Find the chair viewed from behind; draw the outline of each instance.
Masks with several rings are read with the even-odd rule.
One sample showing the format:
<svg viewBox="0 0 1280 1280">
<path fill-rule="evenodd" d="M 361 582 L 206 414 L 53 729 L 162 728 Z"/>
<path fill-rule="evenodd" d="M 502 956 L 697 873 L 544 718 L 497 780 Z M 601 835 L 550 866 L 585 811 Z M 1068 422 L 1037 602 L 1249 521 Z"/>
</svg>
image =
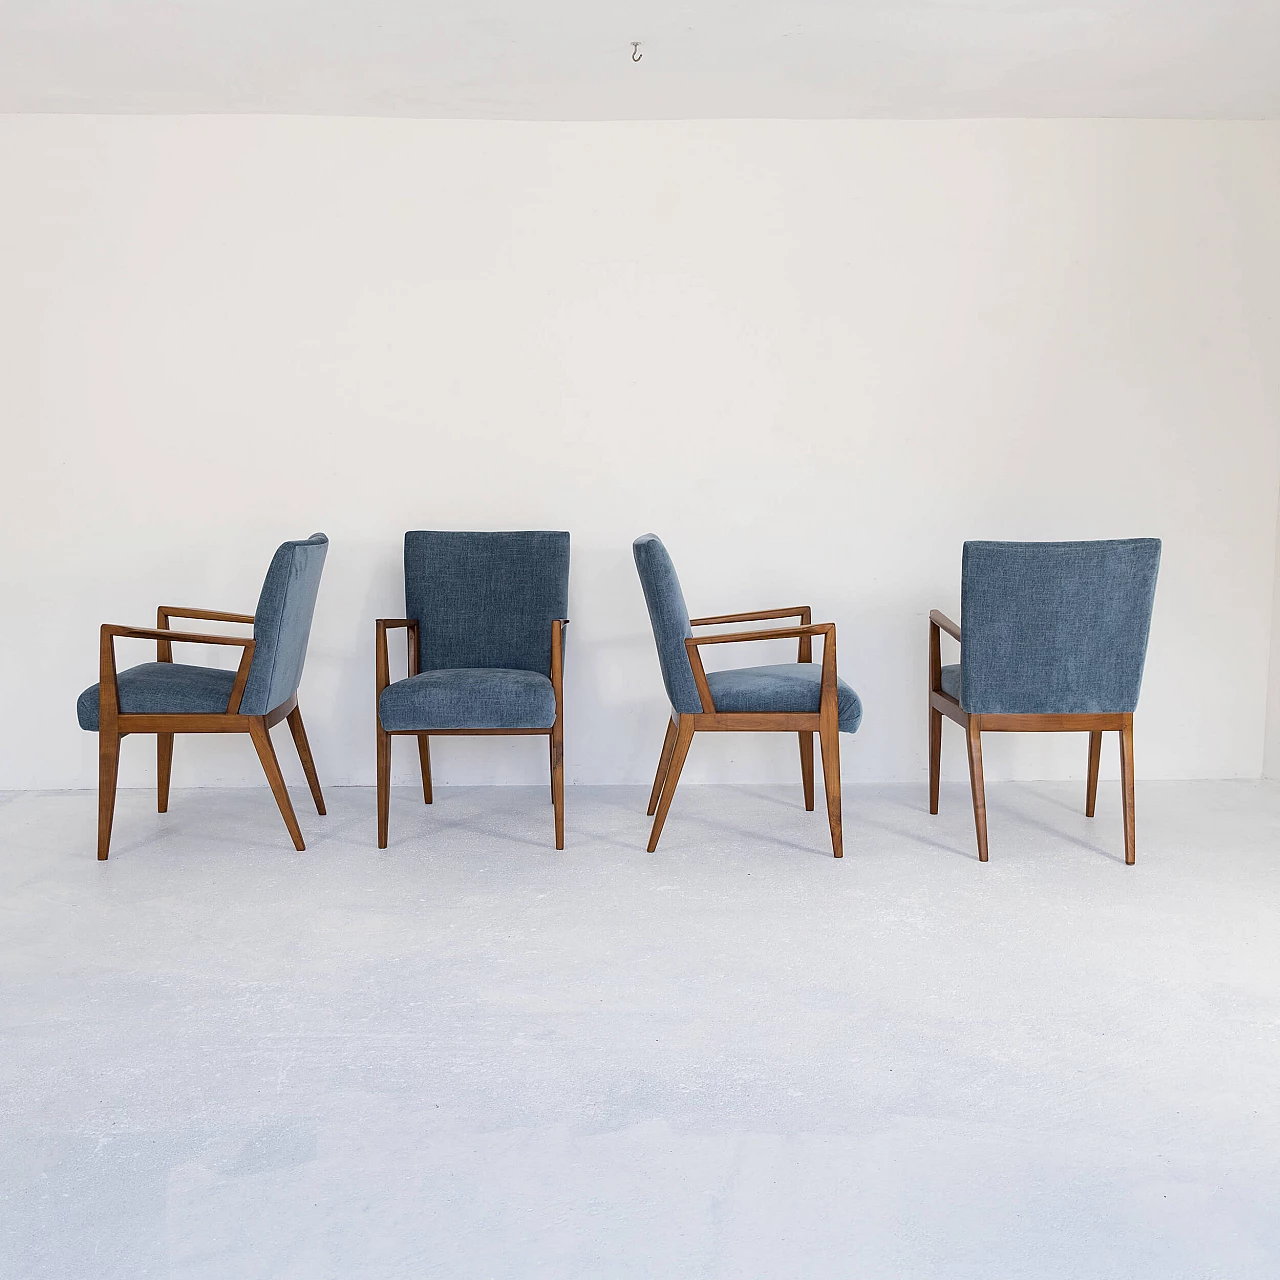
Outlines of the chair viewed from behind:
<svg viewBox="0 0 1280 1280">
<path fill-rule="evenodd" d="M 690 619 L 675 568 L 662 541 L 650 533 L 633 542 L 634 557 L 648 609 L 671 713 L 648 809 L 654 821 L 647 851 L 654 853 L 695 731 L 794 732 L 798 734 L 805 808 L 814 810 L 813 732 L 820 738 L 828 815 L 834 857 L 843 857 L 838 734 L 857 731 L 863 711 L 857 694 L 837 676 L 835 624 L 813 624 L 810 606 L 755 611 Z M 799 641 L 796 663 L 705 672 L 700 652 L 702 646 L 787 638 Z M 695 636 L 692 628 L 798 617 L 799 625 Z M 812 663 L 812 640 L 817 635 L 823 640 L 822 665 Z"/>
<path fill-rule="evenodd" d="M 320 532 L 304 540 L 284 542 L 272 558 L 254 615 L 160 605 L 155 629 L 103 624 L 100 634 L 100 682 L 81 693 L 76 707 L 81 728 L 99 733 L 99 797 L 98 860 L 108 858 L 113 820 L 121 738 L 135 733 L 157 734 L 158 775 L 157 810 L 167 812 L 175 733 L 249 733 L 297 851 L 306 849 L 268 730 L 284 718 L 288 723 L 319 815 L 325 815 L 324 802 L 297 701 L 320 580 L 328 548 L 328 538 Z M 240 647 L 243 654 L 236 670 L 173 663 L 171 646 L 178 642 Z M 115 641 L 122 638 L 155 640 L 158 660 L 116 672 Z M 169 628 L 173 618 L 253 625 L 253 637 L 179 632 Z"/>
<path fill-rule="evenodd" d="M 965 542 L 963 555 L 960 626 L 935 609 L 930 615 L 929 674 L 930 813 L 938 813 L 942 719 L 946 716 L 965 728 L 979 859 L 989 859 L 981 740 L 982 731 L 1089 732 L 1086 816 L 1094 816 L 1102 736 L 1107 730 L 1119 733 L 1126 864 L 1135 863 L 1133 715 L 1139 698 L 1161 551 L 1159 538 L 1070 542 Z M 961 642 L 960 663 L 943 666 L 941 661 L 941 631 Z"/>
<path fill-rule="evenodd" d="M 432 804 L 430 737 L 466 735 L 547 735 L 557 850 L 564 847 L 563 707 L 563 663 L 568 600 L 570 535 L 559 531 L 493 532 L 409 531 L 404 540 L 405 617 L 376 622 L 376 714 L 379 848 L 387 848 L 392 736 L 414 736 L 418 743 L 424 803 Z M 407 631 L 408 677 L 390 681 L 387 631 L 400 628 Z"/>
</svg>

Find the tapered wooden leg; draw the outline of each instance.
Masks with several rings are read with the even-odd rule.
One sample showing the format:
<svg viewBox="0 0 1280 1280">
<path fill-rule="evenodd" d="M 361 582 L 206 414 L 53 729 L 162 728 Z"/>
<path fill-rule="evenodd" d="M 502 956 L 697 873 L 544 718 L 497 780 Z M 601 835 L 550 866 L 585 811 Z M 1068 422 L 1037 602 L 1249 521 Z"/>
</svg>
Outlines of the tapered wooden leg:
<svg viewBox="0 0 1280 1280">
<path fill-rule="evenodd" d="M 979 859 L 982 863 L 988 861 L 987 820 L 983 774 L 980 728 L 976 717 L 970 716 L 967 727 L 968 756 Z"/>
<path fill-rule="evenodd" d="M 1125 849 L 1125 863 L 1133 866 L 1136 859 L 1136 841 L 1133 734 L 1131 721 L 1120 732 L 1121 775 Z"/>
<path fill-rule="evenodd" d="M 97 859 L 107 860 L 109 851 L 117 786 L 120 740 L 119 734 L 99 732 L 99 802 Z"/>
<path fill-rule="evenodd" d="M 563 759 L 563 729 L 558 717 L 550 735 L 551 783 L 555 815 L 555 846 L 557 850 L 564 850 L 564 782 Z"/>
<path fill-rule="evenodd" d="M 326 816 L 326 810 L 315 766 L 299 708 L 296 706 L 286 719 L 305 775 L 319 816 Z"/>
<path fill-rule="evenodd" d="M 832 716 L 833 724 L 823 725 L 819 733 L 827 807 L 834 857 L 840 859 L 843 855 L 840 774 L 839 739 L 838 727 Z"/>
<path fill-rule="evenodd" d="M 1086 804 L 1085 812 L 1087 817 L 1095 817 L 1096 801 L 1102 743 L 1102 731 L 1090 731 L 1090 735 L 1087 781 Z"/>
<path fill-rule="evenodd" d="M 387 849 L 388 839 L 391 756 L 391 736 L 383 730 L 379 722 L 376 728 L 377 750 L 377 806 L 378 848 Z"/>
<path fill-rule="evenodd" d="M 673 717 L 668 723 L 665 737 L 647 811 L 648 816 L 654 816 L 669 768 L 678 732 L 676 721 Z"/>
<path fill-rule="evenodd" d="M 251 717 L 249 723 L 249 732 L 287 828 L 298 851 L 306 850 L 303 838 L 278 762 L 266 722 L 265 717 Z"/>
<path fill-rule="evenodd" d="M 814 748 L 812 732 L 802 731 L 798 735 L 805 809 L 811 812 L 815 809 L 814 786 Z"/>
<path fill-rule="evenodd" d="M 694 733 L 692 717 L 681 715 L 666 775 L 664 779 L 648 846 L 650 854 L 655 851 Z"/>
<path fill-rule="evenodd" d="M 157 737 L 157 812 L 162 813 L 167 812 L 169 796 L 174 743 L 174 733 L 159 733 Z"/>
<path fill-rule="evenodd" d="M 940 773 L 940 763 L 943 714 L 931 706 L 929 712 L 929 813 L 935 816 L 939 811 Z"/>
<path fill-rule="evenodd" d="M 425 805 L 433 803 L 433 794 L 430 755 L 429 734 L 421 733 L 417 735 L 422 785 Z"/>
</svg>

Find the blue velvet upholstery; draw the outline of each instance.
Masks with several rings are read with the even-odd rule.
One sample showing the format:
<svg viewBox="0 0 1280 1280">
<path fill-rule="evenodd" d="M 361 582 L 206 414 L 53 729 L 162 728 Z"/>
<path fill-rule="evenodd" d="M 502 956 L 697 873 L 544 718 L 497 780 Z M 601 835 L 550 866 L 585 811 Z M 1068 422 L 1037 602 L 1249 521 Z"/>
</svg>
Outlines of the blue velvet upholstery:
<svg viewBox="0 0 1280 1280">
<path fill-rule="evenodd" d="M 296 695 L 302 675 L 317 594 L 329 543 L 325 534 L 317 533 L 305 540 L 285 542 L 276 552 L 267 573 L 256 610 L 254 626 L 255 652 L 240 710 L 245 715 L 265 715 Z"/>
<path fill-rule="evenodd" d="M 388 685 L 379 698 L 379 715 L 384 730 L 412 732 L 454 728 L 551 728 L 556 718 L 556 703 L 550 679 L 552 621 L 567 618 L 570 551 L 570 535 L 559 531 L 489 532 L 411 531 L 405 534 L 404 556 L 406 616 L 418 620 L 420 674 Z"/>
<path fill-rule="evenodd" d="M 379 700 L 379 715 L 383 728 L 389 731 L 420 731 L 436 729 L 521 728 L 551 728 L 556 718 L 556 701 L 550 678 L 534 671 L 491 668 L 454 668 L 430 671 L 395 682 L 383 690 Z"/>
<path fill-rule="evenodd" d="M 315 533 L 309 539 L 286 542 L 278 548 L 269 567 L 254 616 L 255 652 L 239 710 L 244 715 L 265 715 L 295 695 L 300 682 L 319 583 L 329 543 L 325 534 Z M 146 663 L 118 673 L 119 709 L 122 714 L 226 714 L 235 671 L 171 663 Z M 99 730 L 99 687 L 96 683 L 78 696 L 77 717 L 83 730 Z M 191 630 L 180 621 L 176 630 Z"/>
<path fill-rule="evenodd" d="M 717 712 L 761 712 L 818 713 L 820 706 L 820 685 L 822 669 L 820 662 L 783 664 L 708 672 L 707 678 Z M 862 716 L 862 705 L 858 696 L 844 681 L 837 679 L 839 727 L 841 732 L 853 733 L 858 729 Z"/>
<path fill-rule="evenodd" d="M 1133 712 L 1139 696 L 1161 549 L 1158 538 L 1104 541 L 1043 543 L 965 542 L 963 555 L 961 677 L 962 707 L 974 714 L 1064 714 Z"/>
<path fill-rule="evenodd" d="M 672 708 L 680 714 L 695 714 L 703 710 L 684 642 L 692 633 L 687 609 L 677 574 L 665 546 L 655 534 L 645 534 L 633 541 L 633 554 L 649 613 L 665 688 Z"/>
<path fill-rule="evenodd" d="M 404 551 L 406 616 L 418 620 L 420 671 L 462 668 L 493 668 L 534 671 L 546 676 L 550 673 L 552 620 L 567 618 L 570 547 L 569 533 L 553 531 L 499 532 L 455 532 L 411 531 L 405 534 Z"/>
<path fill-rule="evenodd" d="M 217 714 L 226 713 L 236 671 L 172 663 L 149 662 L 118 672 L 119 711 L 124 714 Z M 99 685 L 95 684 L 80 693 L 77 703 L 77 716 L 81 729 L 96 732 L 99 727 Z"/>
</svg>

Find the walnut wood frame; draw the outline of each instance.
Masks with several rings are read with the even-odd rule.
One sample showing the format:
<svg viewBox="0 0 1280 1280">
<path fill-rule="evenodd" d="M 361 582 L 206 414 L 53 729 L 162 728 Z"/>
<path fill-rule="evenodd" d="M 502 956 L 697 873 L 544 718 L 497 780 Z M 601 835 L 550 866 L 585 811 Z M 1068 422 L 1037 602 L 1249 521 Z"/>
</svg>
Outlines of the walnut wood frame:
<svg viewBox="0 0 1280 1280">
<path fill-rule="evenodd" d="M 568 618 L 552 620 L 550 677 L 556 702 L 555 720 L 551 728 L 466 728 L 418 730 L 387 730 L 382 727 L 379 708 L 382 691 L 390 685 L 387 632 L 394 629 L 406 629 L 408 677 L 419 674 L 418 623 L 416 619 L 376 619 L 375 663 L 376 667 L 375 717 L 377 751 L 378 848 L 388 847 L 391 753 L 391 739 L 395 736 L 417 737 L 424 804 L 433 803 L 429 740 L 433 736 L 547 736 L 549 741 L 550 787 L 554 812 L 555 846 L 558 851 L 564 849 L 563 704 L 563 652 L 564 630 L 569 624 Z"/>
<path fill-rule="evenodd" d="M 1102 735 L 1106 730 L 1119 732 L 1120 746 L 1125 863 L 1133 866 L 1136 859 L 1133 734 L 1132 713 L 1098 714 L 970 714 L 941 688 L 941 631 L 961 642 L 962 628 L 938 610 L 932 610 L 929 619 L 929 736 L 930 814 L 939 813 L 940 756 L 943 715 L 965 728 L 979 861 L 988 862 L 987 823 L 982 758 L 981 735 L 983 731 L 1052 732 L 1089 732 L 1089 748 L 1085 814 L 1091 818 L 1095 813 Z"/>
<path fill-rule="evenodd" d="M 799 618 L 801 625 L 689 637 L 685 645 L 702 705 L 701 713 L 683 714 L 674 712 L 668 725 L 647 812 L 654 820 L 647 851 L 655 851 L 695 732 L 797 732 L 806 811 L 814 810 L 814 766 L 813 733 L 819 733 L 826 798 L 834 858 L 843 857 L 839 753 L 838 701 L 836 673 L 836 633 L 834 623 L 813 624 L 810 606 L 711 616 L 691 619 L 691 626 L 698 627 L 752 621 Z M 717 711 L 698 649 L 704 645 L 798 638 L 798 662 L 812 663 L 812 639 L 823 636 L 820 704 L 818 713 L 765 713 Z"/>
<path fill-rule="evenodd" d="M 318 814 L 325 816 L 326 809 L 296 696 L 262 716 L 243 715 L 239 710 L 253 660 L 255 644 L 254 638 L 172 631 L 169 624 L 172 618 L 253 625 L 253 615 L 171 606 L 158 607 L 156 629 L 104 624 L 100 631 L 98 860 L 108 860 L 113 821 L 121 739 L 132 733 L 157 734 L 157 812 L 167 813 L 175 733 L 249 733 L 284 821 L 298 852 L 306 848 L 268 731 L 282 720 L 287 720 Z M 174 642 L 239 646 L 243 650 L 225 713 L 121 714 L 114 646 L 116 638 L 155 639 L 158 662 L 173 662 L 172 646 Z"/>
</svg>

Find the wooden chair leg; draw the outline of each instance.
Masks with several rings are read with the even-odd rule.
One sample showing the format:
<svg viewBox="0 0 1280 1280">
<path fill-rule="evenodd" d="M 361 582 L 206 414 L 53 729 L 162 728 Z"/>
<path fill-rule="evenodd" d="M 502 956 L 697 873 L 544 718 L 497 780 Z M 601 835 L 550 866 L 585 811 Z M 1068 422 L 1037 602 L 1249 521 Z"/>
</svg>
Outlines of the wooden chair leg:
<svg viewBox="0 0 1280 1280">
<path fill-rule="evenodd" d="M 819 734 L 827 807 L 834 857 L 839 859 L 843 857 L 839 743 L 839 731 L 833 715 L 831 725 L 823 724 Z"/>
<path fill-rule="evenodd" d="M 1102 731 L 1090 731 L 1085 815 L 1091 818 L 1095 816 L 1096 801 L 1102 743 Z"/>
<path fill-rule="evenodd" d="M 647 816 L 654 816 L 660 796 L 670 765 L 678 731 L 676 722 L 674 718 L 669 719 L 658 766 L 647 810 Z"/>
<path fill-rule="evenodd" d="M 798 735 L 804 799 L 806 811 L 812 812 L 815 807 L 814 774 L 814 753 L 813 732 L 801 731 Z"/>
<path fill-rule="evenodd" d="M 166 813 L 169 798 L 174 742 L 174 733 L 159 733 L 157 737 L 157 813 Z"/>
<path fill-rule="evenodd" d="M 971 715 L 967 727 L 968 756 L 979 859 L 982 863 L 988 861 L 987 816 L 986 811 L 980 730 L 977 718 Z"/>
<path fill-rule="evenodd" d="M 426 732 L 417 735 L 422 785 L 425 804 L 433 804 L 433 792 L 431 770 L 429 736 Z"/>
<path fill-rule="evenodd" d="M 681 715 L 666 775 L 664 779 L 648 846 L 648 852 L 654 853 L 694 734 L 693 718 Z"/>
<path fill-rule="evenodd" d="M 1136 835 L 1135 812 L 1133 737 L 1132 723 L 1128 723 L 1120 732 L 1121 775 L 1125 850 L 1125 861 L 1127 865 L 1134 865 L 1136 858 Z"/>
<path fill-rule="evenodd" d="M 296 706 L 286 719 L 305 775 L 319 816 L 326 816 L 326 810 L 315 766 L 299 708 Z"/>
<path fill-rule="evenodd" d="M 931 815 L 937 815 L 939 811 L 940 773 L 940 764 L 943 714 L 931 706 L 929 712 L 929 811 Z"/>
<path fill-rule="evenodd" d="M 550 735 L 551 777 L 551 785 L 555 815 L 555 846 L 557 850 L 564 850 L 564 782 L 563 759 L 563 731 L 561 722 L 558 717 Z"/>
<path fill-rule="evenodd" d="M 279 765 L 266 722 L 265 717 L 251 717 L 249 723 L 249 732 L 287 828 L 298 851 L 305 851 L 305 845 Z"/>
<path fill-rule="evenodd" d="M 376 728 L 377 764 L 377 806 L 378 848 L 387 849 L 388 841 L 391 755 L 391 735 L 384 731 L 379 723 Z"/>
<path fill-rule="evenodd" d="M 120 738 L 119 734 L 99 732 L 99 799 L 97 860 L 107 860 L 111 838 L 118 773 Z"/>
</svg>

